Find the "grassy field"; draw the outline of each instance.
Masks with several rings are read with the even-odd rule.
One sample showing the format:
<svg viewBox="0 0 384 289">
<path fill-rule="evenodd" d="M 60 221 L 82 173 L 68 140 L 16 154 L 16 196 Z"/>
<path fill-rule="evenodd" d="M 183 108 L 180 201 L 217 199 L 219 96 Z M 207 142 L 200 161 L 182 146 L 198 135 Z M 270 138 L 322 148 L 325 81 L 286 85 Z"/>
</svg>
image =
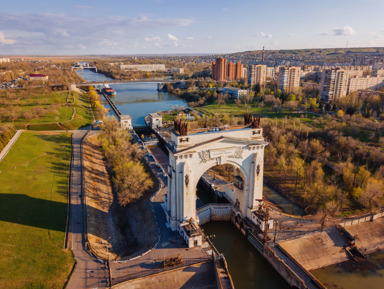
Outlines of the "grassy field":
<svg viewBox="0 0 384 289">
<path fill-rule="evenodd" d="M 63 250 L 67 209 L 67 195 L 70 158 L 71 154 L 70 133 L 42 133 L 27 131 L 22 134 L 9 153 L 0 164 L 0 288 L 62 288 L 75 260 L 70 251 Z"/>
<path fill-rule="evenodd" d="M 49 130 L 72 129 L 76 129 L 91 123 L 93 119 L 88 97 L 87 95 L 83 95 L 73 92 L 64 91 L 62 92 L 43 93 L 32 98 L 33 100 L 24 99 L 16 105 L 12 105 L 12 109 L 16 109 L 16 113 L 20 116 L 12 122 L 17 128 L 20 128 L 34 130 Z M 33 112 L 36 107 L 40 107 L 44 109 L 45 113 L 41 115 L 37 115 Z M 31 112 L 33 116 L 28 120 L 22 117 L 25 112 Z M 6 105 L 2 104 L 0 108 L 10 109 L 10 105 Z M 10 123 L 7 119 L 5 122 Z"/>
</svg>

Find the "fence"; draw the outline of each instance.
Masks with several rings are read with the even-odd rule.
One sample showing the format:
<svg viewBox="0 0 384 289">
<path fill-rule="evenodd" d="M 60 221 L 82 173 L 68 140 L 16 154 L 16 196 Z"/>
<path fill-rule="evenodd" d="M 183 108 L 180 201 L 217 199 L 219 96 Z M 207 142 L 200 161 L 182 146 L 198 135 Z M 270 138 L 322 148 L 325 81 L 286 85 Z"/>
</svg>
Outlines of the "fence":
<svg viewBox="0 0 384 289">
<path fill-rule="evenodd" d="M 342 223 L 338 224 L 344 227 L 353 225 L 366 222 L 371 221 L 373 220 L 384 216 L 384 212 L 379 213 L 374 215 L 371 215 L 367 216 L 352 220 L 346 221 Z"/>
</svg>

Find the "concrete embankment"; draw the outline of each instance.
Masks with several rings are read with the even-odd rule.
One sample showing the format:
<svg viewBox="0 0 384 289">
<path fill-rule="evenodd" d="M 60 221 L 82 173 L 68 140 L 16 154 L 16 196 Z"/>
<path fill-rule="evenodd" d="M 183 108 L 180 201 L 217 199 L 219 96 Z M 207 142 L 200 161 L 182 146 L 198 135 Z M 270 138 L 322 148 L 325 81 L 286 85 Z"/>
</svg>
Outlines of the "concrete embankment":
<svg viewBox="0 0 384 289">
<path fill-rule="evenodd" d="M 318 232 L 304 236 L 303 237 L 290 240 L 279 243 L 279 245 L 307 270 L 312 270 L 328 266 L 330 265 L 348 260 L 348 258 L 343 247 L 343 246 L 348 244 L 348 239 L 343 236 L 335 227 L 322 232 Z"/>
</svg>

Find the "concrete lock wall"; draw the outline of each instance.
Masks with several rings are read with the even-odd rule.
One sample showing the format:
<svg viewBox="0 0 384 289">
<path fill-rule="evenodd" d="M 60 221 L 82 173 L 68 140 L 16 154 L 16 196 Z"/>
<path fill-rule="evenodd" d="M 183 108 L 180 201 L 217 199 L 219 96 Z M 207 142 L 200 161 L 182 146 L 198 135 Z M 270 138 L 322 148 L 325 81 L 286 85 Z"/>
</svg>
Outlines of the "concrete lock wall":
<svg viewBox="0 0 384 289">
<path fill-rule="evenodd" d="M 301 289 L 306 289 L 307 287 L 304 282 L 286 263 L 278 257 L 274 251 L 268 246 L 264 246 L 264 256 L 266 259 L 275 269 L 287 282 L 291 287 L 295 287 Z"/>
<path fill-rule="evenodd" d="M 199 220 L 199 225 L 203 225 L 209 222 L 210 221 L 229 221 L 231 217 L 232 211 L 232 205 L 224 204 L 209 204 L 205 206 L 204 206 L 199 209 L 198 209 L 197 213 Z"/>
</svg>

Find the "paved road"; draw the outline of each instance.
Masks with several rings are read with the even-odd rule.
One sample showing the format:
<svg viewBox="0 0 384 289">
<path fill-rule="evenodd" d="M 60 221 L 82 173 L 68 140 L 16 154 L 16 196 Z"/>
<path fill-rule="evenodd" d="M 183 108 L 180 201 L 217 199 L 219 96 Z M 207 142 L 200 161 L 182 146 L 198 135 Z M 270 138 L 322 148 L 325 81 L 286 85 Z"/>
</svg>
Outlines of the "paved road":
<svg viewBox="0 0 384 289">
<path fill-rule="evenodd" d="M 84 209 L 81 197 L 82 188 L 81 159 L 81 146 L 82 138 L 86 135 L 87 131 L 74 131 L 72 138 L 73 144 L 72 148 L 73 152 L 73 158 L 71 164 L 71 182 L 70 186 L 71 190 L 71 197 L 69 226 L 68 247 L 72 249 L 74 255 L 77 263 L 75 269 L 69 282 L 67 288 L 71 289 L 86 288 L 108 288 L 108 271 L 103 261 L 99 260 L 91 255 L 85 250 L 84 228 Z"/>
</svg>

